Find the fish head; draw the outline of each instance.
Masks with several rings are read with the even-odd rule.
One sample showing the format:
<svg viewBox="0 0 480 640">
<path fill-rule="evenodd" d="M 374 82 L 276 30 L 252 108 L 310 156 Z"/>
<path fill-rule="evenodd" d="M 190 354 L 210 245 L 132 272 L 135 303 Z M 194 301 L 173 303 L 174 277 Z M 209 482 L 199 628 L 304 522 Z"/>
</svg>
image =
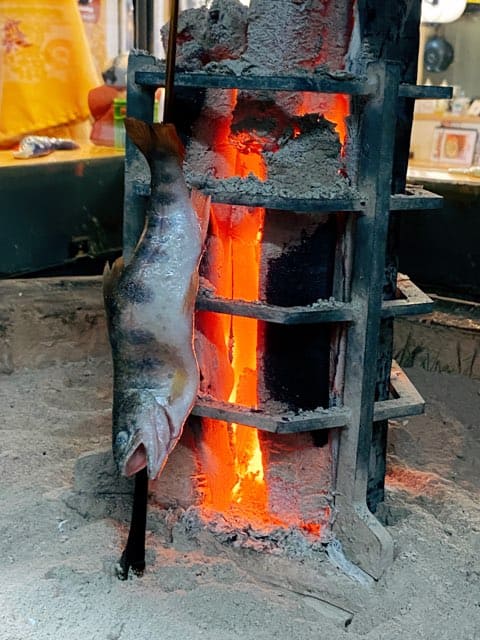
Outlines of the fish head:
<svg viewBox="0 0 480 640">
<path fill-rule="evenodd" d="M 129 477 L 146 467 L 150 479 L 156 478 L 162 470 L 172 446 L 171 429 L 171 421 L 168 411 L 158 400 L 154 393 L 147 389 L 133 389 L 122 391 L 114 404 L 113 421 L 113 452 L 115 461 L 121 474 Z"/>
</svg>

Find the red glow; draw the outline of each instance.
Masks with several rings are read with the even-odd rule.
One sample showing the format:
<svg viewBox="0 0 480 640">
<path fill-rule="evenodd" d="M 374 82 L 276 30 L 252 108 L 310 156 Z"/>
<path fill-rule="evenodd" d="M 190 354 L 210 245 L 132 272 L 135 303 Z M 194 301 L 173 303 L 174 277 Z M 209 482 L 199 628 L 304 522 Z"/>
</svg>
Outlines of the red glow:
<svg viewBox="0 0 480 640">
<path fill-rule="evenodd" d="M 336 123 L 336 130 L 339 135 L 340 143 L 344 146 L 347 133 L 346 118 L 349 114 L 349 102 L 347 96 L 340 94 L 334 94 L 331 107 L 324 112 L 324 115 L 326 119 Z"/>
<path fill-rule="evenodd" d="M 262 452 L 257 429 L 204 418 L 202 425 L 203 470 L 206 477 L 206 489 L 203 506 L 218 512 L 239 514 L 256 526 L 298 526 L 309 536 L 320 538 L 323 526 L 318 522 L 302 522 L 295 513 L 279 518 L 270 511 L 267 483 L 264 474 Z M 265 211 L 259 208 L 232 207 L 227 205 L 213 205 L 210 231 L 215 240 L 216 252 L 214 275 L 216 293 L 221 297 L 254 301 L 259 299 L 259 288 L 261 245 Z M 217 345 L 221 357 L 228 361 L 232 380 L 218 390 L 218 399 L 256 408 L 258 404 L 257 342 L 258 324 L 255 319 L 204 313 L 197 315 L 211 342 Z M 261 139 L 245 132 L 233 133 L 230 129 L 230 121 L 226 118 L 216 126 L 212 146 L 222 157 L 224 163 L 218 177 L 238 176 L 243 177 L 253 174 L 261 180 L 266 180 L 266 168 L 261 152 L 263 145 Z M 337 129 L 342 145 L 346 135 L 345 118 L 348 114 L 348 100 L 340 95 L 329 98 L 325 117 L 337 123 Z M 328 521 L 331 510 L 325 508 L 319 516 L 319 520 Z M 294 124 L 292 138 L 301 135 L 301 128 Z M 232 105 L 236 98 L 236 92 L 232 92 Z"/>
<path fill-rule="evenodd" d="M 294 138 L 294 139 L 300 136 L 301 132 L 301 130 L 299 126 L 298 125 L 294 125 L 293 129 L 292 138 Z"/>
<path fill-rule="evenodd" d="M 241 425 L 222 423 L 210 420 L 204 420 L 203 436 L 205 448 L 216 453 L 209 457 L 206 470 L 208 489 L 204 505 L 213 509 L 224 512 L 234 507 L 247 514 L 250 521 L 268 521 L 267 508 L 267 493 L 263 470 L 262 457 L 257 430 Z M 264 209 L 239 210 L 238 216 L 232 208 L 225 217 L 219 208 L 214 208 L 212 214 L 213 232 L 223 244 L 221 271 L 223 276 L 216 283 L 217 293 L 221 296 L 253 301 L 259 298 L 259 272 L 260 250 L 264 213 Z M 233 316 L 216 316 L 213 321 L 210 316 L 209 322 L 221 323 L 224 343 L 221 350 L 228 355 L 233 372 L 233 386 L 229 396 L 222 399 L 251 407 L 257 407 L 257 320 Z M 253 139 L 242 133 L 233 136 L 228 129 L 216 129 L 216 148 L 221 149 L 232 175 L 245 177 L 252 173 L 263 181 L 266 177 L 266 168 L 260 152 L 260 145 L 255 144 Z M 232 92 L 234 99 L 237 92 Z"/>
<path fill-rule="evenodd" d="M 341 145 L 344 146 L 347 134 L 346 119 L 350 112 L 349 101 L 348 96 L 341 94 L 334 94 L 328 97 L 322 109 L 322 115 L 331 122 L 335 123 L 335 129 L 338 134 Z M 300 107 L 297 108 L 296 113 L 299 117 L 307 114 L 317 112 L 318 106 L 310 94 L 304 94 L 304 98 Z"/>
</svg>

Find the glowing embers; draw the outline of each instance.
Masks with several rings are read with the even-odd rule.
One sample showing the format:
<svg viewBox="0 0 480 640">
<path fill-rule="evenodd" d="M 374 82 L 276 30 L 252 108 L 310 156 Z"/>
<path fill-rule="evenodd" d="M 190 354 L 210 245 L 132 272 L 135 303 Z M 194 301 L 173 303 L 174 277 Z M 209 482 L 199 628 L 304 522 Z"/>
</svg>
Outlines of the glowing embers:
<svg viewBox="0 0 480 640">
<path fill-rule="evenodd" d="M 205 506 L 223 512 L 239 510 L 249 521 L 266 518 L 267 495 L 263 472 L 262 458 L 257 431 L 246 426 L 208 420 L 202 420 L 202 466 L 206 477 Z M 260 248 L 265 210 L 241 207 L 216 205 L 212 207 L 209 238 L 207 242 L 207 265 L 204 273 L 214 286 L 217 294 L 223 297 L 254 301 L 259 299 Z M 210 373 L 208 388 L 218 399 L 253 407 L 257 407 L 257 341 L 258 323 L 254 319 L 206 313 L 198 316 L 197 324 L 216 349 L 213 359 L 219 362 L 221 371 Z M 244 177 L 253 174 L 262 181 L 266 176 L 266 167 L 259 148 L 249 137 L 240 132 L 232 133 L 230 127 L 217 128 L 213 147 L 223 153 L 224 165 L 229 174 Z M 232 106 L 237 96 L 237 92 L 231 92 Z"/>
<path fill-rule="evenodd" d="M 221 513 L 226 520 L 243 523 L 260 531 L 296 529 L 309 539 L 322 540 L 328 533 L 331 514 L 330 495 L 332 461 L 329 447 L 316 446 L 312 434 L 270 435 L 250 427 L 203 418 L 199 440 L 201 481 L 205 518 L 211 521 L 211 512 Z M 234 106 L 231 119 L 226 118 L 213 130 L 206 122 L 205 135 L 209 137 L 211 151 L 222 157 L 216 175 L 220 179 L 232 177 L 244 178 L 253 174 L 261 184 L 273 179 L 283 186 L 295 174 L 305 183 L 320 156 L 322 168 L 318 181 L 329 186 L 337 179 L 337 169 L 342 166 L 339 137 L 333 125 L 316 113 L 304 116 L 290 115 L 277 106 L 269 104 L 265 107 L 249 100 L 242 95 L 242 104 Z M 265 327 L 253 319 L 200 311 L 197 315 L 197 326 L 203 342 L 197 351 L 202 369 L 202 392 L 218 400 L 255 408 L 259 405 L 259 389 L 263 408 L 265 401 L 283 402 L 265 392 Z M 202 275 L 210 281 L 217 297 L 255 302 L 260 299 L 260 279 L 265 289 L 265 272 L 268 268 L 262 243 L 265 214 L 264 209 L 215 204 L 212 210 Z M 275 118 L 265 125 L 264 115 L 282 112 L 282 122 Z M 230 96 L 221 104 L 233 104 Z"/>
<path fill-rule="evenodd" d="M 335 94 L 331 102 L 331 106 L 324 112 L 324 116 L 326 119 L 335 123 L 335 129 L 339 136 L 340 142 L 342 146 L 342 157 L 344 154 L 345 144 L 347 133 L 347 129 L 346 120 L 350 112 L 349 100 L 348 96 L 341 94 Z"/>
<path fill-rule="evenodd" d="M 262 457 L 257 430 L 245 426 L 204 420 L 202 434 L 208 458 L 204 466 L 207 482 L 206 505 L 221 512 L 237 505 L 249 520 L 266 518 L 267 493 L 263 473 Z M 227 225 L 212 225 L 217 234 L 216 241 L 221 243 L 222 250 L 218 254 L 224 259 L 221 269 L 222 277 L 216 283 L 217 292 L 226 297 L 253 301 L 259 298 L 259 267 L 261 234 L 264 212 L 261 208 L 249 210 L 241 207 L 232 207 L 228 234 L 224 234 Z M 220 353 L 228 360 L 232 374 L 231 385 L 225 385 L 223 380 L 217 381 L 217 398 L 251 407 L 257 407 L 257 320 L 233 316 L 219 316 L 215 314 L 204 314 L 202 322 L 221 323 L 223 331 L 215 335 L 224 343 L 217 345 Z M 238 165 L 248 172 L 252 168 L 251 158 L 238 153 Z M 212 213 L 214 221 L 218 212 L 214 206 Z"/>
<path fill-rule="evenodd" d="M 347 127 L 346 120 L 350 113 L 350 109 L 349 96 L 342 94 L 335 94 L 322 96 L 321 103 L 318 105 L 318 97 L 314 94 L 304 93 L 302 102 L 297 108 L 296 112 L 298 116 L 304 116 L 315 113 L 321 113 L 326 120 L 334 124 L 342 147 L 342 157 L 344 154 L 344 150 L 347 134 Z"/>
</svg>

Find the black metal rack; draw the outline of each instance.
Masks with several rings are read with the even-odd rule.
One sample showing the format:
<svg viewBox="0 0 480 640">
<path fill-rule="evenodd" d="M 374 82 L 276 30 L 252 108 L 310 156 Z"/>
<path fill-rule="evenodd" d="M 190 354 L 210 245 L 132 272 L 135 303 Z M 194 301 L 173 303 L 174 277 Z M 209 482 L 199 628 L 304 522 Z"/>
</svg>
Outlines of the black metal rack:
<svg viewBox="0 0 480 640">
<path fill-rule="evenodd" d="M 306 307 L 280 307 L 263 303 L 219 298 L 207 291 L 199 291 L 196 309 L 249 317 L 281 324 L 319 323 L 345 323 L 348 333 L 346 348 L 343 406 L 294 414 L 288 412 L 272 414 L 264 411 L 200 397 L 193 411 L 194 415 L 244 424 L 276 433 L 287 433 L 323 429 L 340 429 L 336 483 L 336 503 L 338 514 L 335 529 L 350 553 L 360 565 L 373 576 L 379 576 L 392 559 L 393 547 L 390 537 L 366 507 L 366 497 L 373 421 L 423 413 L 424 401 L 394 362 L 391 378 L 391 399 L 375 403 L 376 359 L 381 319 L 404 315 L 429 313 L 433 302 L 404 276 L 398 278 L 396 300 L 383 302 L 382 297 L 389 215 L 390 211 L 430 210 L 441 206 L 442 198 L 421 189 L 407 189 L 406 193 L 391 195 L 391 185 L 397 101 L 400 96 L 415 99 L 449 97 L 449 88 L 401 84 L 399 67 L 396 63 L 380 62 L 369 65 L 366 77 L 360 78 L 345 74 L 319 74 L 292 76 L 237 75 L 206 73 L 178 73 L 174 82 L 179 86 L 281 91 L 311 91 L 362 96 L 362 107 L 358 114 L 359 154 L 357 183 L 351 194 L 341 198 L 288 198 L 276 195 L 246 193 L 213 183 L 202 186 L 215 202 L 301 212 L 350 212 L 356 218 L 352 253 L 351 294 L 348 300 L 334 299 Z M 153 91 L 165 82 L 164 68 L 153 57 L 140 52 L 129 56 L 127 115 L 153 121 Z M 127 261 L 140 234 L 145 215 L 145 198 L 149 193 L 149 186 L 138 174 L 138 151 L 127 142 L 124 232 L 124 251 Z"/>
</svg>

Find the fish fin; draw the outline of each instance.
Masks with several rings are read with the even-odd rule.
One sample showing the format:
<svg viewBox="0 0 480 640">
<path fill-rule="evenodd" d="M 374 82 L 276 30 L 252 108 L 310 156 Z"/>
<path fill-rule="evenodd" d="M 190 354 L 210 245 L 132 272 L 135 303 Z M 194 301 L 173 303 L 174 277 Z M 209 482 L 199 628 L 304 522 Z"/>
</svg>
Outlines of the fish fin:
<svg viewBox="0 0 480 640">
<path fill-rule="evenodd" d="M 126 117 L 124 121 L 126 132 L 129 137 L 132 141 L 140 150 L 144 154 L 147 159 L 149 159 L 155 146 L 155 142 L 152 133 L 152 126 L 146 122 L 132 117 Z"/>
<path fill-rule="evenodd" d="M 202 245 L 204 244 L 207 234 L 210 216 L 210 212 L 211 198 L 200 191 L 196 189 L 192 189 L 190 197 L 192 206 L 196 212 L 200 227 Z"/>
<path fill-rule="evenodd" d="M 170 123 L 156 123 L 151 125 L 155 139 L 155 150 L 164 151 L 169 152 L 179 157 L 182 163 L 184 161 L 185 153 L 185 149 L 177 133 L 175 126 Z"/>
<path fill-rule="evenodd" d="M 124 267 L 123 257 L 119 257 L 114 262 L 111 268 L 108 262 L 105 265 L 103 273 L 103 291 L 104 303 L 107 313 L 108 318 L 110 321 L 113 310 L 113 300 L 116 287 Z"/>
<path fill-rule="evenodd" d="M 198 290 L 199 280 L 198 272 L 196 272 L 192 275 L 189 286 L 184 298 L 183 303 L 183 314 L 189 314 L 193 313 Z"/>
<path fill-rule="evenodd" d="M 173 124 L 156 123 L 152 124 L 130 117 L 125 117 L 125 126 L 127 134 L 148 160 L 150 159 L 155 151 L 160 151 L 167 152 L 179 157 L 183 163 L 185 150 Z"/>
<path fill-rule="evenodd" d="M 110 296 L 112 293 L 119 279 L 124 267 L 124 261 L 122 256 L 115 260 L 111 267 L 108 262 L 105 265 L 103 273 L 103 289 L 104 297 Z"/>
</svg>

